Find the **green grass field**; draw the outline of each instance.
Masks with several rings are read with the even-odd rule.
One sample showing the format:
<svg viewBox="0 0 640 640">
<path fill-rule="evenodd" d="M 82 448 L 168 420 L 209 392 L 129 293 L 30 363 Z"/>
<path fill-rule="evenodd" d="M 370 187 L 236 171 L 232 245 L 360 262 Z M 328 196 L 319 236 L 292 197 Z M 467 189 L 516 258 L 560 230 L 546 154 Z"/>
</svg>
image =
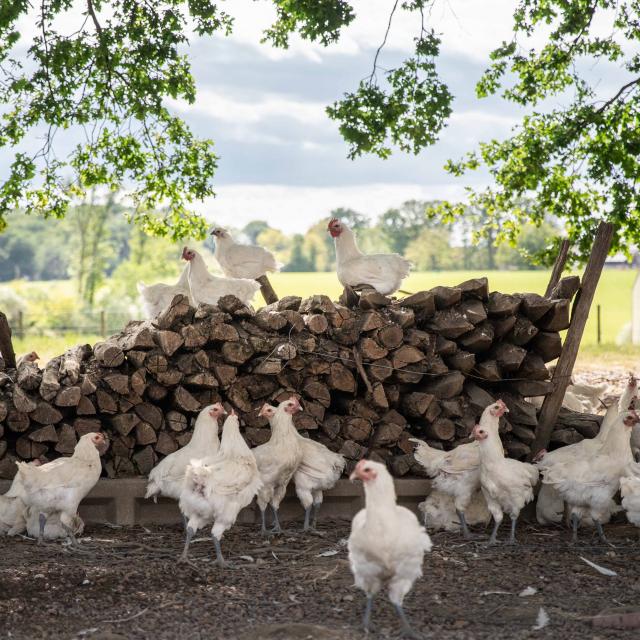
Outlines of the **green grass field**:
<svg viewBox="0 0 640 640">
<path fill-rule="evenodd" d="M 581 359 L 596 362 L 619 363 L 624 366 L 628 366 L 640 357 L 640 348 L 616 346 L 616 341 L 623 327 L 631 318 L 630 291 L 637 273 L 632 270 L 606 270 L 602 276 L 583 340 Z M 405 282 L 403 288 L 408 291 L 413 292 L 439 285 L 455 285 L 467 279 L 486 275 L 489 279 L 490 289 L 506 293 L 525 292 L 544 293 L 550 272 L 542 271 L 501 271 L 485 272 L 463 271 L 413 273 Z M 315 293 L 325 294 L 336 300 L 343 290 L 334 273 L 279 273 L 271 276 L 271 282 L 280 296 L 291 295 L 308 296 Z M 37 350 L 43 359 L 57 355 L 69 346 L 82 342 L 92 343 L 101 338 L 95 335 L 68 334 L 64 335 L 28 336 L 16 340 L 16 350 L 20 353 L 33 349 Z M 29 297 L 38 292 L 49 297 L 73 295 L 73 283 L 69 281 L 31 283 L 19 282 L 7 284 L 22 294 L 29 292 Z M 601 309 L 602 345 L 597 347 L 596 307 L 599 303 Z M 255 304 L 262 305 L 262 299 L 259 295 Z"/>
</svg>

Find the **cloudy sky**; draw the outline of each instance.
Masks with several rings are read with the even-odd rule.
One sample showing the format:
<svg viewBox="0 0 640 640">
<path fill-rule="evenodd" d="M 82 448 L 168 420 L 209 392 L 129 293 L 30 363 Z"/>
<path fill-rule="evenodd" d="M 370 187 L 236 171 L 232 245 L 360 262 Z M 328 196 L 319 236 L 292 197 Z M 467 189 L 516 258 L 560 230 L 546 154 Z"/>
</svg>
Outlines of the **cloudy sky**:
<svg viewBox="0 0 640 640">
<path fill-rule="evenodd" d="M 373 217 L 409 198 L 463 198 L 465 185 L 481 186 L 488 178 L 481 173 L 456 180 L 444 173 L 443 164 L 449 158 L 458 159 L 482 140 L 505 137 L 521 115 L 514 106 L 494 99 L 476 100 L 474 86 L 488 63 L 489 51 L 510 36 L 514 0 L 437 0 L 427 22 L 442 34 L 443 44 L 438 69 L 455 97 L 454 113 L 439 142 L 416 156 L 397 153 L 387 161 L 369 157 L 347 160 L 347 146 L 323 110 L 370 73 L 374 54 L 383 38 L 393 0 L 354 0 L 356 18 L 337 44 L 326 48 L 294 38 L 286 52 L 260 43 L 262 31 L 274 21 L 273 3 L 262 0 L 228 0 L 223 7 L 236 18 L 233 36 L 194 40 L 188 51 L 199 90 L 195 105 L 174 102 L 170 106 L 184 117 L 198 135 L 214 139 L 221 163 L 215 179 L 217 197 L 197 207 L 217 224 L 238 226 L 259 217 L 286 231 L 302 231 L 338 206 L 350 207 Z M 390 68 L 411 52 L 418 25 L 416 15 L 398 10 L 380 64 Z M 604 92 L 617 77 L 610 69 L 594 69 L 601 75 Z M 36 26 L 32 18 L 23 20 L 23 43 L 27 44 Z M 70 20 L 81 20 L 83 9 L 69 11 Z M 6 160 L 6 150 L 0 160 Z"/>
<path fill-rule="evenodd" d="M 447 158 L 458 158 L 482 139 L 505 135 L 517 119 L 513 108 L 493 100 L 477 101 L 474 96 L 474 83 L 484 70 L 490 48 L 509 35 L 511 3 L 507 0 L 454 0 L 437 3 L 430 20 L 443 35 L 443 53 L 438 66 L 455 97 L 454 114 L 439 143 L 416 156 L 397 153 L 387 161 L 367 156 L 354 161 L 346 159 L 347 147 L 337 131 L 337 125 L 325 115 L 324 108 L 356 86 L 370 71 L 375 51 L 383 38 L 392 0 L 356 1 L 356 18 L 337 45 L 326 48 L 294 39 L 288 52 L 259 43 L 261 31 L 273 21 L 270 3 L 234 0 L 226 4 L 237 20 L 232 37 L 197 41 L 190 51 L 199 91 L 195 105 L 174 105 L 199 134 L 213 137 L 221 160 L 216 182 L 217 197 L 200 209 L 219 223 L 236 225 L 259 216 L 288 231 L 301 231 L 335 207 L 346 206 L 373 216 L 409 198 L 461 197 L 465 183 L 483 181 L 482 175 L 456 181 L 447 175 L 442 168 Z M 411 52 L 417 25 L 415 14 L 397 14 L 380 64 L 390 67 Z"/>
</svg>

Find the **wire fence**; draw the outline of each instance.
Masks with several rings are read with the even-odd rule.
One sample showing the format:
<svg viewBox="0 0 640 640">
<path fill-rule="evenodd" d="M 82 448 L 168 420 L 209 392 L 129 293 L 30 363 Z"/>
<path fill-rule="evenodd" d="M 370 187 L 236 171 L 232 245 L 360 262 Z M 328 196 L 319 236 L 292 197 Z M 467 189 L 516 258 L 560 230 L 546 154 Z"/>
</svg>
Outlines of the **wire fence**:
<svg viewBox="0 0 640 640">
<path fill-rule="evenodd" d="M 119 311 L 95 310 L 90 311 L 63 313 L 35 313 L 19 311 L 9 317 L 14 337 L 22 339 L 31 336 L 60 336 L 68 334 L 91 335 L 99 335 L 105 337 L 118 332 L 133 318 L 130 313 Z"/>
</svg>

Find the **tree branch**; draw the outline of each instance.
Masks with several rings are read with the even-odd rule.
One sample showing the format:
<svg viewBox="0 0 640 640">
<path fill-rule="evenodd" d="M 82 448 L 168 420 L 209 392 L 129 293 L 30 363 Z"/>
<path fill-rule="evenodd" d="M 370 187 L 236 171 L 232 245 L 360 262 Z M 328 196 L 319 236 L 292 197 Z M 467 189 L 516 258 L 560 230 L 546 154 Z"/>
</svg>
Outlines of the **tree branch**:
<svg viewBox="0 0 640 640">
<path fill-rule="evenodd" d="M 394 15 L 398 6 L 399 0 L 395 0 L 394 4 L 390 13 L 384 37 L 382 42 L 376 51 L 375 57 L 374 57 L 372 73 L 369 77 L 369 83 L 372 82 L 376 75 L 376 71 L 378 67 L 377 63 L 379 56 L 387 41 L 390 31 Z"/>
<path fill-rule="evenodd" d="M 618 92 L 614 96 L 608 100 L 599 108 L 595 112 L 596 114 L 600 114 L 606 110 L 610 106 L 620 98 L 622 94 L 634 86 L 640 84 L 640 76 L 622 86 Z"/>
</svg>

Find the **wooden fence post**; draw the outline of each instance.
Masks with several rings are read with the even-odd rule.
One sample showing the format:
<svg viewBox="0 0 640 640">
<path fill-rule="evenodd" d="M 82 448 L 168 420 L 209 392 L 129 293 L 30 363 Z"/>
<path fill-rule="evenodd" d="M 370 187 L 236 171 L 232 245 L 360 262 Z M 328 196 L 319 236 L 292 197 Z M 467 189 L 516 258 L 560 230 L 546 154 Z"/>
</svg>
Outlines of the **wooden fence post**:
<svg viewBox="0 0 640 640">
<path fill-rule="evenodd" d="M 558 255 L 555 260 L 551 276 L 546 290 L 545 297 L 550 297 L 553 290 L 559 281 L 567 261 L 570 244 L 568 239 L 564 239 L 561 244 Z"/>
<path fill-rule="evenodd" d="M 7 368 L 16 368 L 16 360 L 11 337 L 12 334 L 6 315 L 0 311 L 0 351 L 5 362 Z"/>
<path fill-rule="evenodd" d="M 596 235 L 589 260 L 584 272 L 577 301 L 573 308 L 571 323 L 552 380 L 555 388 L 544 400 L 539 417 L 534 440 L 531 446 L 531 455 L 533 456 L 542 449 L 547 447 L 560 410 L 579 350 L 581 340 L 594 296 L 604 264 L 611 246 L 614 230 L 613 224 L 601 222 Z"/>
</svg>

